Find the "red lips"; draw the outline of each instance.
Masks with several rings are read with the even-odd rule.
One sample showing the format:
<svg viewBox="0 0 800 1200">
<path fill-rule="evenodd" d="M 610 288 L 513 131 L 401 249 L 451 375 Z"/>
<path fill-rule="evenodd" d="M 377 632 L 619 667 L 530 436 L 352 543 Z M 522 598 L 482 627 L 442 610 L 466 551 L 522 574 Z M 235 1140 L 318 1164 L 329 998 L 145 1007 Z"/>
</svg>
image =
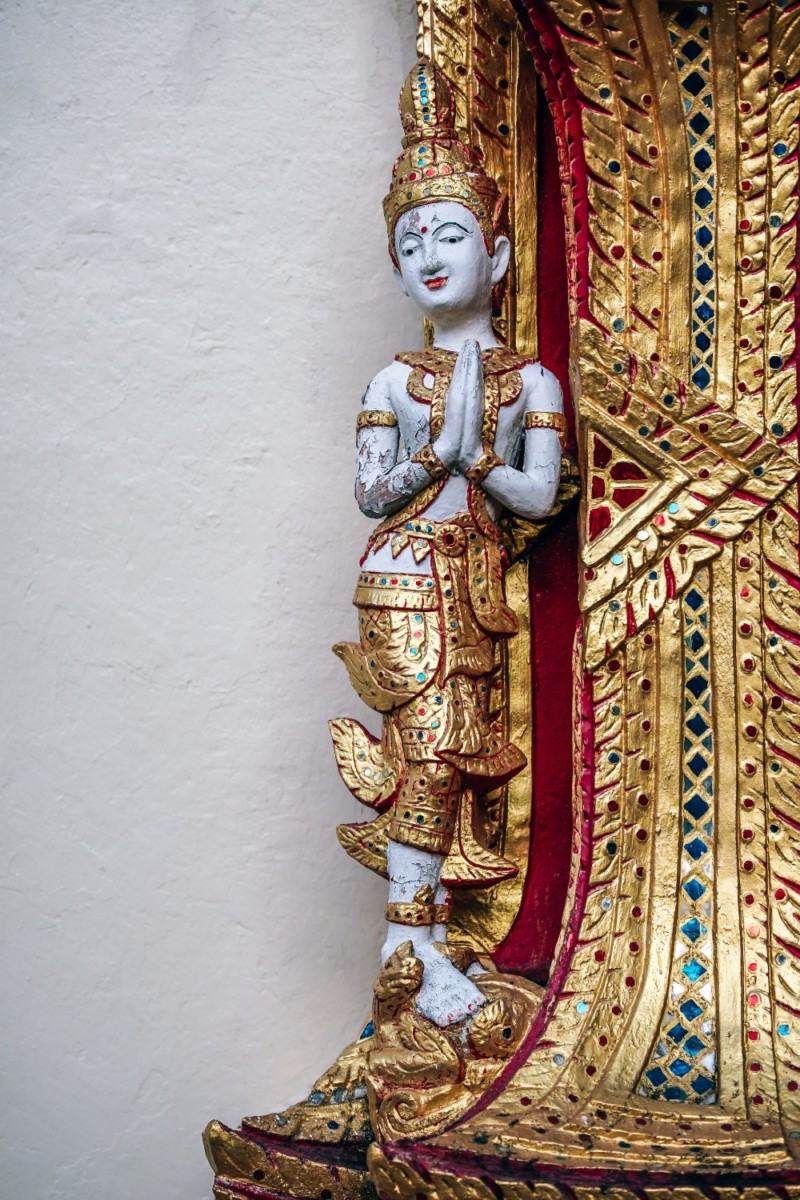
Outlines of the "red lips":
<svg viewBox="0 0 800 1200">
<path fill-rule="evenodd" d="M 436 277 L 424 281 L 425 286 L 430 290 L 437 290 L 445 285 L 447 281 L 447 277 Z"/>
</svg>

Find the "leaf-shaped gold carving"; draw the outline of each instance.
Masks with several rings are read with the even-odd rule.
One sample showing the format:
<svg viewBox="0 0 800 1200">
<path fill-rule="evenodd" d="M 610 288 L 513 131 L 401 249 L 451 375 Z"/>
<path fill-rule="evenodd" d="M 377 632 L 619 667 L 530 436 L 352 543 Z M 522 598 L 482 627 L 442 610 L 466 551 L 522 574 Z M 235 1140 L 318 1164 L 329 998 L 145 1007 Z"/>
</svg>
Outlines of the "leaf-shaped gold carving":
<svg viewBox="0 0 800 1200">
<path fill-rule="evenodd" d="M 382 814 L 373 821 L 361 823 L 340 824 L 336 829 L 337 839 L 342 847 L 355 861 L 386 878 L 388 874 L 386 854 L 388 842 L 388 827 L 391 820 L 391 811 Z"/>
<path fill-rule="evenodd" d="M 384 720 L 382 739 L 375 738 L 356 719 L 340 718 L 329 722 L 335 757 L 342 780 L 357 800 L 379 812 L 389 805 L 399 786 L 402 770 L 402 754 L 398 735 L 393 720 Z"/>
<path fill-rule="evenodd" d="M 361 644 L 339 643 L 333 647 L 334 653 L 345 663 L 352 685 L 364 702 L 378 712 L 386 712 L 406 702 L 421 692 L 439 665 L 441 654 L 440 619 L 436 611 L 416 612 L 402 609 L 359 607 Z"/>
</svg>

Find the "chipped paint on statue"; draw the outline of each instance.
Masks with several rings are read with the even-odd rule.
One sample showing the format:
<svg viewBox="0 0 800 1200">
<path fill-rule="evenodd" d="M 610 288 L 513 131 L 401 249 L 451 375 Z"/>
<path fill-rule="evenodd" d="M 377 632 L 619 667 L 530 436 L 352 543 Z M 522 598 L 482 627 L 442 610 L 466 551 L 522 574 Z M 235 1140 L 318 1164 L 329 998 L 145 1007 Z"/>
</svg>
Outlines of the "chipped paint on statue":
<svg viewBox="0 0 800 1200">
<path fill-rule="evenodd" d="M 466 1021 L 486 1003 L 477 966 L 461 971 L 445 943 L 452 887 L 491 887 L 516 869 L 477 841 L 471 827 L 483 793 L 503 783 L 524 765 L 525 757 L 512 744 L 502 744 L 488 704 L 497 638 L 513 636 L 516 626 L 503 598 L 503 548 L 497 521 L 502 509 L 532 520 L 545 516 L 553 507 L 559 479 L 562 401 L 559 383 L 541 365 L 501 347 L 492 328 L 492 290 L 503 282 L 510 260 L 510 240 L 498 229 L 505 207 L 495 185 L 454 138 L 450 88 L 431 64 L 421 63 L 413 69 L 400 100 L 407 137 L 385 205 L 391 253 L 399 285 L 433 327 L 432 350 L 400 355 L 369 384 L 358 421 L 356 496 L 363 513 L 383 520 L 367 546 L 356 592 L 360 643 L 335 646 L 361 699 L 384 716 L 380 749 L 367 756 L 353 749 L 366 735 L 354 720 L 332 724 L 337 755 L 349 784 L 353 763 L 365 763 L 353 794 L 382 811 L 373 823 L 341 829 L 343 844 L 358 860 L 388 876 L 387 932 L 381 956 L 384 964 L 407 942 L 423 969 L 414 1004 L 419 1013 L 441 1028 Z M 391 779 L 373 799 L 370 781 Z M 413 185 L 424 177 L 422 195 Z"/>
</svg>

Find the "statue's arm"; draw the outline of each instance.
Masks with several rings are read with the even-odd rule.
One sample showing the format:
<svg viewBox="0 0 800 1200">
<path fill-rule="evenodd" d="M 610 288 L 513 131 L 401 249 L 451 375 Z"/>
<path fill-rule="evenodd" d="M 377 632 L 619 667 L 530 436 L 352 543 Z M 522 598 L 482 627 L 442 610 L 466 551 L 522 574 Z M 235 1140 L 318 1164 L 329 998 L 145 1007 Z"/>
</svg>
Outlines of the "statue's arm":
<svg viewBox="0 0 800 1200">
<path fill-rule="evenodd" d="M 553 507 L 558 489 L 560 474 L 561 450 L 558 432 L 550 428 L 526 428 L 523 469 L 517 470 L 506 465 L 495 466 L 486 477 L 482 485 L 486 492 L 501 502 L 506 509 L 523 518 L 534 520 L 547 515 Z M 525 412 L 563 414 L 563 398 L 560 385 L 553 374 L 537 364 L 525 369 L 523 377 L 526 395 Z"/>
<path fill-rule="evenodd" d="M 394 364 L 378 374 L 367 389 L 362 402 L 362 420 L 367 422 L 358 431 L 355 494 L 359 507 L 366 516 L 380 518 L 398 511 L 430 483 L 434 477 L 421 462 L 405 457 L 398 462 L 400 438 L 393 399 L 401 382 L 397 368 Z M 371 424 L 372 417 L 367 414 L 383 413 L 392 424 Z"/>
</svg>

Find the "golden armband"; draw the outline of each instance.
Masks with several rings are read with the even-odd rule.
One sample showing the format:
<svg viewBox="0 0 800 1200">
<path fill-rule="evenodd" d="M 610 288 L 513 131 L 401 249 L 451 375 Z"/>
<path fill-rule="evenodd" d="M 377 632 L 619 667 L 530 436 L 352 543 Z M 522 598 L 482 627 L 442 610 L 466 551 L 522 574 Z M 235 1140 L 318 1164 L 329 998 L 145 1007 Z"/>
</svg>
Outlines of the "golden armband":
<svg viewBox="0 0 800 1200">
<path fill-rule="evenodd" d="M 392 412 L 384 410 L 363 410 L 358 414 L 356 422 L 356 430 L 358 434 L 363 428 L 377 427 L 394 427 L 398 424 L 397 419 Z"/>
<path fill-rule="evenodd" d="M 566 449 L 566 435 L 567 425 L 566 418 L 563 414 L 551 411 L 528 411 L 525 415 L 525 431 L 535 429 L 553 429 L 557 432 L 562 450 Z"/>
<path fill-rule="evenodd" d="M 482 484 L 493 469 L 498 466 L 502 466 L 506 465 L 503 460 L 491 450 L 484 450 L 480 458 L 470 467 L 464 473 L 466 478 L 475 484 Z"/>
<path fill-rule="evenodd" d="M 441 461 L 438 457 L 432 445 L 429 443 L 412 456 L 411 461 L 420 463 L 430 475 L 431 479 L 435 481 L 442 478 L 449 473 L 448 469 Z"/>
</svg>

